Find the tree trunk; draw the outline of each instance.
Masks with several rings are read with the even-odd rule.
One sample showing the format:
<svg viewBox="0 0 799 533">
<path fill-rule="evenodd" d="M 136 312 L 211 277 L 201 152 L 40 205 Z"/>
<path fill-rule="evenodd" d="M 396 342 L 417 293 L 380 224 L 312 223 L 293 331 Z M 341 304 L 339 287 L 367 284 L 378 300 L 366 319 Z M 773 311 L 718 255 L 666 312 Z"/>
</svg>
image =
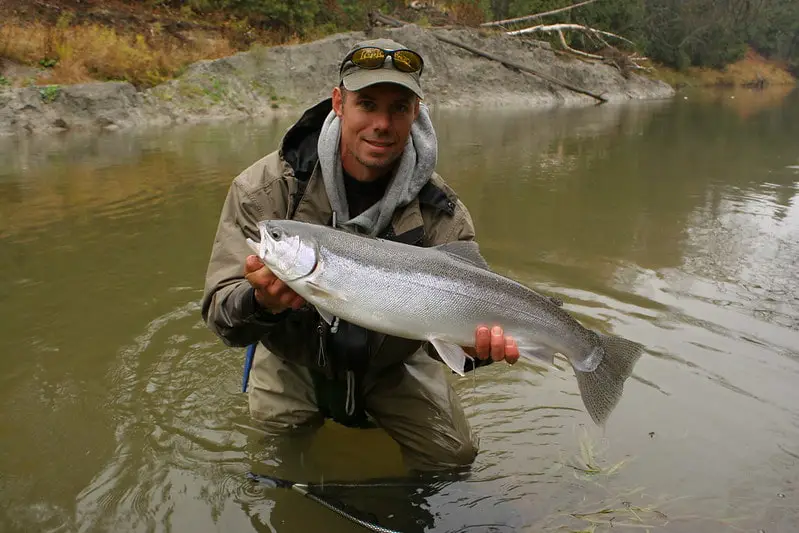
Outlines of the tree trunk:
<svg viewBox="0 0 799 533">
<path fill-rule="evenodd" d="M 491 0 L 491 10 L 494 20 L 501 20 L 507 18 L 509 10 L 509 6 L 510 0 Z"/>
</svg>

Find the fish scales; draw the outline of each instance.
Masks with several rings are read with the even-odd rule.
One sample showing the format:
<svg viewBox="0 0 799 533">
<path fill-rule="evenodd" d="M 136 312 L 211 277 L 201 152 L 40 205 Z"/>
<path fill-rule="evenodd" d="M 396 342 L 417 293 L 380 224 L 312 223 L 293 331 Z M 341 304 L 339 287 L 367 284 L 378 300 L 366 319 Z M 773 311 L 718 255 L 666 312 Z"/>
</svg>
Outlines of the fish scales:
<svg viewBox="0 0 799 533">
<path fill-rule="evenodd" d="M 462 260 L 433 249 L 422 249 L 412 256 L 405 253 L 405 246 L 390 241 L 372 240 L 337 231 L 319 249 L 325 268 L 317 281 L 338 293 L 350 295 L 347 301 L 331 302 L 336 314 L 349 321 L 366 319 L 373 326 L 385 326 L 389 334 L 426 341 L 418 324 L 419 312 L 427 325 L 446 324 L 441 334 L 446 340 L 466 345 L 472 344 L 476 325 L 502 323 L 506 334 L 514 337 L 521 346 L 539 346 L 530 337 L 529 321 L 535 321 L 555 339 L 561 334 L 560 323 L 567 323 L 579 331 L 583 329 L 564 311 L 545 298 L 512 280 L 497 276 Z M 405 313 L 393 317 L 393 322 L 379 325 L 368 319 L 385 320 L 391 315 L 396 315 L 399 308 L 413 313 L 412 320 L 401 320 Z M 371 310 L 372 317 L 363 317 L 353 312 L 354 298 L 359 298 L 357 310 Z M 532 313 L 525 308 L 532 305 L 541 306 L 546 312 Z M 585 329 L 587 342 L 595 341 L 590 331 Z M 562 343 L 557 343 L 560 350 L 568 350 Z M 546 359 L 551 360 L 554 350 Z"/>
</svg>

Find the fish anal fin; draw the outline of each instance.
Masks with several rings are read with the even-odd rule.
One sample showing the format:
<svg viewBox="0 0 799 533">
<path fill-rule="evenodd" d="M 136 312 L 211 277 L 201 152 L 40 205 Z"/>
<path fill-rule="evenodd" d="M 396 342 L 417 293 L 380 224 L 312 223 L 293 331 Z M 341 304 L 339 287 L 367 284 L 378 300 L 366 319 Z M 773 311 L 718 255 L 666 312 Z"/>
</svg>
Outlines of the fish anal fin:
<svg viewBox="0 0 799 533">
<path fill-rule="evenodd" d="M 452 343 L 447 342 L 437 338 L 431 338 L 430 341 L 445 364 L 455 372 L 461 376 L 465 376 L 464 369 L 466 360 L 471 357 L 464 351 L 462 347 Z"/>
</svg>

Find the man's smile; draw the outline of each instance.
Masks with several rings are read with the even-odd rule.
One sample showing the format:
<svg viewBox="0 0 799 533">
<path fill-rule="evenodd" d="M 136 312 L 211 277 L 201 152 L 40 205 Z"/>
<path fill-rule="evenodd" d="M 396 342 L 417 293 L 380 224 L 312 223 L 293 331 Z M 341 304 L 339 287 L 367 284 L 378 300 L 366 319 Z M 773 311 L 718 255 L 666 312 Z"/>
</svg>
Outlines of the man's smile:
<svg viewBox="0 0 799 533">
<path fill-rule="evenodd" d="M 396 143 L 389 141 L 380 141 L 374 140 L 364 139 L 365 142 L 370 145 L 374 147 L 384 149 L 384 148 L 388 148 L 394 145 Z"/>
</svg>

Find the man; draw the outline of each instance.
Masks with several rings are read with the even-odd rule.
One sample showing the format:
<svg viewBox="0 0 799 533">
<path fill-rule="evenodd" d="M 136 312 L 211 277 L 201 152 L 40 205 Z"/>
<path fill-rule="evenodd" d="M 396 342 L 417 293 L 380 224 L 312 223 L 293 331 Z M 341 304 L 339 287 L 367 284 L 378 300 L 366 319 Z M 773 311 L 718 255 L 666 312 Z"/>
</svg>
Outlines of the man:
<svg viewBox="0 0 799 533">
<path fill-rule="evenodd" d="M 434 171 L 438 143 L 426 108 L 420 104 L 423 61 L 419 54 L 392 40 L 380 39 L 358 43 L 340 63 L 339 81 L 330 98 L 307 110 L 283 138 L 280 148 L 241 173 L 233 182 L 223 207 L 208 269 L 202 311 L 206 323 L 230 347 L 258 343 L 249 384 L 249 401 L 251 416 L 268 432 L 319 426 L 326 416 L 348 426 L 368 427 L 373 421 L 397 441 L 410 469 L 437 469 L 471 465 L 477 449 L 460 403 L 446 380 L 447 370 L 429 344 L 382 335 L 342 321 L 330 328 L 312 307 L 275 276 L 247 248 L 245 237 L 258 239 L 257 222 L 264 219 L 290 219 L 337 226 L 345 230 L 421 246 L 433 246 L 456 240 L 473 240 L 474 231 L 469 213 L 453 192 Z M 517 345 L 498 328 L 479 327 L 476 333 L 475 362 L 470 368 L 501 359 L 513 364 L 519 357 Z"/>
</svg>

